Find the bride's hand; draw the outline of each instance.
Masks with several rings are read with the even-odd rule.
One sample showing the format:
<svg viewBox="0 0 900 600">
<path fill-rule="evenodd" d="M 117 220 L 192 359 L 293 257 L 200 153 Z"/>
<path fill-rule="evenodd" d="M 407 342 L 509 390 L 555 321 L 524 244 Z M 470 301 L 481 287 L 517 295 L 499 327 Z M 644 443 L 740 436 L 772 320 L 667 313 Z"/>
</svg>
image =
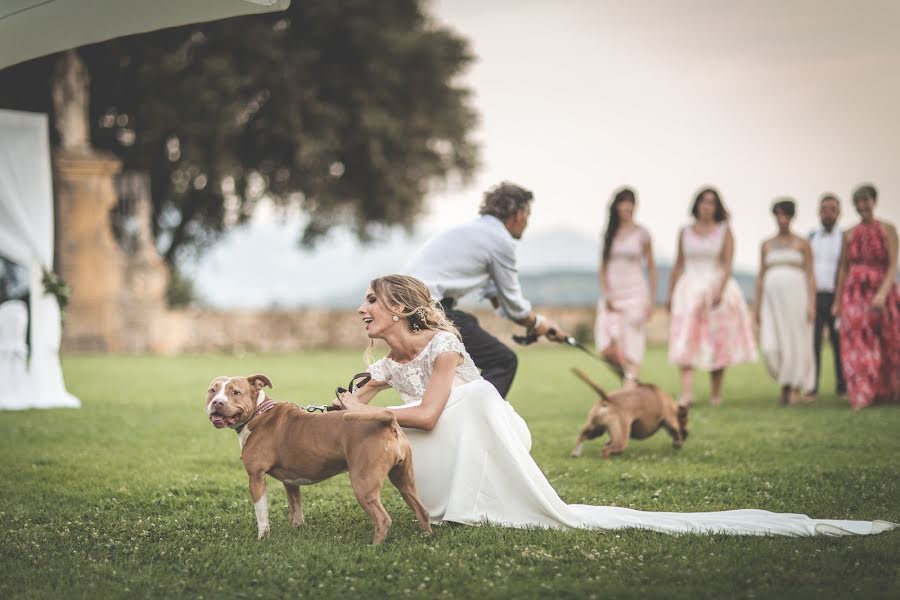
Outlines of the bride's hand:
<svg viewBox="0 0 900 600">
<path fill-rule="evenodd" d="M 348 391 L 345 391 L 337 398 L 332 403 L 332 407 L 340 409 L 345 409 L 350 410 L 359 409 L 366 406 L 364 403 L 360 402 L 356 394 L 352 394 Z"/>
</svg>

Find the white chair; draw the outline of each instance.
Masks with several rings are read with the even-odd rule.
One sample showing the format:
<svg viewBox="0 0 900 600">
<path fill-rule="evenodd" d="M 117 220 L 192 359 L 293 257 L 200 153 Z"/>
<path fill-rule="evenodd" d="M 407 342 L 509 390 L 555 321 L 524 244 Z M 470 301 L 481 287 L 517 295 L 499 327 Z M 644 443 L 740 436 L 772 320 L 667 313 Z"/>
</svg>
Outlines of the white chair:
<svg viewBox="0 0 900 600">
<path fill-rule="evenodd" d="M 28 323 L 28 309 L 26 303 L 20 300 L 10 300 L 0 304 L 0 383 L 0 409 L 21 409 L 30 406 L 29 396 L 31 388 L 27 365 L 27 346 L 26 339 Z"/>
</svg>

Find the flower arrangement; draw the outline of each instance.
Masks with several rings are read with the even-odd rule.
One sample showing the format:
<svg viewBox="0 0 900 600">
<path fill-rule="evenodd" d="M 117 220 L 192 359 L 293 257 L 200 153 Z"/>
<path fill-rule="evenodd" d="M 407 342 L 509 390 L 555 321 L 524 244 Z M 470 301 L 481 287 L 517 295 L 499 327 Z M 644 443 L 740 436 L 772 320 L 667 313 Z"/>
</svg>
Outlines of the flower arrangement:
<svg viewBox="0 0 900 600">
<path fill-rule="evenodd" d="M 45 293 L 55 295 L 60 308 L 60 312 L 64 310 L 72 293 L 72 287 L 56 273 L 50 270 L 44 269 L 43 273 L 42 282 Z"/>
</svg>

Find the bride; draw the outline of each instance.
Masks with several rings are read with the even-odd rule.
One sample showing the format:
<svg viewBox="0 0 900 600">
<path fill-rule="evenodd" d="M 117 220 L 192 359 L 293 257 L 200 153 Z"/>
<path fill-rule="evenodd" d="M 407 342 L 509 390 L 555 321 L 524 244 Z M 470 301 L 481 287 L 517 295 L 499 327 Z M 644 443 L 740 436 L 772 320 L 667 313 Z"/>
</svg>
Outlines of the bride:
<svg viewBox="0 0 900 600">
<path fill-rule="evenodd" d="M 670 533 L 719 533 L 745 535 L 785 535 L 792 536 L 870 534 L 891 530 L 898 525 L 883 521 L 828 520 L 750 509 L 700 513 L 649 512 L 610 506 L 568 505 L 561 500 L 530 455 L 531 437 L 526 423 L 489 383 L 482 379 L 453 326 L 436 303 L 431 302 L 426 284 L 410 276 L 390 275 L 373 280 L 359 309 L 372 347 L 375 339 L 385 340 L 391 352 L 368 367 L 373 379 L 354 394 L 346 393 L 340 398 L 348 410 L 373 410 L 367 405 L 378 392 L 391 386 L 398 391 L 405 405 L 391 407 L 413 446 L 414 469 L 418 490 L 433 522 L 447 521 L 468 524 L 491 524 L 514 527 L 623 529 L 638 528 Z"/>
</svg>

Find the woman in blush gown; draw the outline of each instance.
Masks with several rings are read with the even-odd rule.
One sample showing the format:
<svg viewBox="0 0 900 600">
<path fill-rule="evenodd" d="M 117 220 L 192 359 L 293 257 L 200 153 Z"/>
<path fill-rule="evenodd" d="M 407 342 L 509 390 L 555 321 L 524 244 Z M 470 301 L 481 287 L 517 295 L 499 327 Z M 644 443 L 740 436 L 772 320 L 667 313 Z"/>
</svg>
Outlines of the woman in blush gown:
<svg viewBox="0 0 900 600">
<path fill-rule="evenodd" d="M 877 192 L 873 186 L 862 186 L 854 193 L 853 203 L 862 221 L 845 234 L 833 311 L 840 320 L 841 343 L 841 355 L 850 405 L 857 410 L 878 403 L 900 403 L 900 292 L 896 283 L 898 258 L 898 237 L 895 227 L 888 222 L 877 220 L 874 215 Z"/>
<path fill-rule="evenodd" d="M 650 236 L 646 229 L 634 222 L 633 217 L 636 201 L 634 192 L 625 187 L 617 193 L 609 208 L 609 217 L 604 239 L 599 272 L 599 281 L 602 297 L 598 303 L 595 336 L 597 350 L 604 359 L 623 371 L 625 389 L 635 387 L 646 348 L 646 324 L 652 314 L 653 306 L 651 291 L 656 289 L 656 271 Z M 644 263 L 647 268 L 648 278 L 644 274 Z"/>
<path fill-rule="evenodd" d="M 791 232 L 790 225 L 795 213 L 795 202 L 785 199 L 775 203 L 772 210 L 779 229 L 778 234 L 762 244 L 759 271 L 756 288 L 755 318 L 760 328 L 760 347 L 768 371 L 781 387 L 780 404 L 793 405 L 800 402 L 801 393 L 812 388 L 815 375 L 815 365 L 813 351 L 813 325 L 815 318 L 815 281 L 812 266 L 812 252 L 809 242 Z"/>
<path fill-rule="evenodd" d="M 694 201 L 691 213 L 695 221 L 680 231 L 676 262 L 671 274 L 668 305 L 670 316 L 669 361 L 680 368 L 681 390 L 680 404 L 690 406 L 693 402 L 693 373 L 697 368 L 711 372 L 711 405 L 720 405 L 725 368 L 743 362 L 755 362 L 757 356 L 749 311 L 740 289 L 732 276 L 733 237 L 727 221 L 728 215 L 716 189 L 708 188 L 700 191 Z"/>
<path fill-rule="evenodd" d="M 801 514 L 781 514 L 758 510 L 742 510 L 702 513 L 647 512 L 619 507 L 568 505 L 559 497 L 530 455 L 531 439 L 526 423 L 489 383 L 482 379 L 455 330 L 436 303 L 431 302 L 426 284 L 409 276 L 391 275 L 373 280 L 359 309 L 368 337 L 385 341 L 391 352 L 370 366 L 372 381 L 353 394 L 345 393 L 341 399 L 348 410 L 372 410 L 367 403 L 380 391 L 390 386 L 397 390 L 405 405 L 392 408 L 413 447 L 413 464 L 418 492 L 433 522 L 447 521 L 473 525 L 486 524 L 515 527 L 621 529 L 638 528 L 670 533 L 713 533 L 792 536 L 874 534 L 897 527 L 889 522 L 813 519 Z"/>
</svg>

